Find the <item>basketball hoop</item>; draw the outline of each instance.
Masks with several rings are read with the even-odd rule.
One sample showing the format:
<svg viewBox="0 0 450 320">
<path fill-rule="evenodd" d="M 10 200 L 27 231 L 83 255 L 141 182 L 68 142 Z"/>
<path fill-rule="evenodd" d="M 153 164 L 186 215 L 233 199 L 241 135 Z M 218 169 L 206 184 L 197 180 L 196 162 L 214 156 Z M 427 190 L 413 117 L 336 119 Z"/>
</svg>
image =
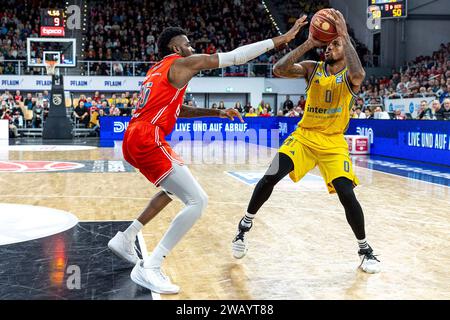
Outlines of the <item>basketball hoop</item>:
<svg viewBox="0 0 450 320">
<path fill-rule="evenodd" d="M 47 70 L 47 75 L 54 75 L 55 73 L 55 69 L 57 61 L 56 60 L 52 61 L 50 60 L 46 60 L 45 62 L 46 72 Z"/>
</svg>

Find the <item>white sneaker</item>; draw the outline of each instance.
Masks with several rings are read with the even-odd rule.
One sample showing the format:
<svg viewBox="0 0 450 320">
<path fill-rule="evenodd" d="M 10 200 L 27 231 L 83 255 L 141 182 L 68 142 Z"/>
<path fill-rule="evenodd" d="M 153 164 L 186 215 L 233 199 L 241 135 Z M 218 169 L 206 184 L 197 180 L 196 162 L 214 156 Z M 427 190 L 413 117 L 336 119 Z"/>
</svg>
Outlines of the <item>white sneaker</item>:
<svg viewBox="0 0 450 320">
<path fill-rule="evenodd" d="M 161 268 L 144 268 L 144 261 L 139 261 L 135 266 L 132 271 L 130 275 L 132 280 L 137 284 L 150 290 L 153 292 L 163 294 L 175 294 L 180 291 L 180 287 L 176 285 L 171 283 L 170 279 L 162 272 Z"/>
<path fill-rule="evenodd" d="M 238 226 L 238 230 L 236 235 L 232 242 L 232 253 L 234 258 L 239 259 L 243 258 L 246 254 L 248 250 L 248 242 L 245 237 L 246 232 L 250 231 L 253 225 L 253 223 L 248 227 L 241 224 L 243 220 L 243 217 L 239 222 Z"/>
<path fill-rule="evenodd" d="M 361 262 L 360 266 L 359 266 L 364 272 L 372 274 L 381 272 L 381 264 L 380 262 L 373 253 L 373 249 L 369 246 L 369 249 L 363 249 L 358 252 Z"/>
<path fill-rule="evenodd" d="M 248 250 L 248 242 L 245 237 L 245 231 L 243 231 L 239 230 L 232 242 L 232 253 L 234 258 L 239 259 L 243 258 L 246 254 Z"/>
<path fill-rule="evenodd" d="M 127 237 L 120 231 L 108 242 L 108 246 L 111 251 L 119 257 L 135 265 L 139 260 L 135 247 L 134 242 L 130 242 Z"/>
</svg>

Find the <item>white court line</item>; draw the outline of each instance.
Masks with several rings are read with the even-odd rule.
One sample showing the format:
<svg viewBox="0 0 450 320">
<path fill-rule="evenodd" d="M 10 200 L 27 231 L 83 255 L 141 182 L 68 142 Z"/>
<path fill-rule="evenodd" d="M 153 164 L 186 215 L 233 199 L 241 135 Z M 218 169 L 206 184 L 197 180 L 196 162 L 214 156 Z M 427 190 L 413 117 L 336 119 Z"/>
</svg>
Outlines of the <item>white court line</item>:
<svg viewBox="0 0 450 320">
<path fill-rule="evenodd" d="M 241 179 L 240 179 L 236 176 L 227 171 L 224 171 L 222 172 L 229 176 L 233 178 L 235 178 L 233 179 L 241 182 L 242 182 L 247 185 L 250 186 L 254 186 L 257 184 L 251 184 Z"/>
<path fill-rule="evenodd" d="M 141 253 L 144 260 L 146 256 L 147 258 L 148 256 L 148 252 L 146 247 L 145 240 L 141 231 L 137 234 L 139 245 L 141 249 Z M 161 298 L 160 294 L 152 291 L 151 294 L 153 298 L 153 300 L 161 300 Z"/>
<path fill-rule="evenodd" d="M 401 175 L 394 174 L 379 170 L 367 168 L 362 166 L 354 165 L 358 168 L 360 168 L 374 172 L 378 172 L 384 174 L 396 177 L 399 177 L 410 180 L 417 181 L 424 183 L 431 184 L 435 186 L 440 186 L 446 188 L 450 188 L 450 186 L 448 186 L 441 184 L 431 182 L 420 179 L 417 179 L 408 177 Z M 417 174 L 421 174 L 423 173 L 419 173 Z M 411 172 L 414 173 L 414 171 Z"/>
</svg>

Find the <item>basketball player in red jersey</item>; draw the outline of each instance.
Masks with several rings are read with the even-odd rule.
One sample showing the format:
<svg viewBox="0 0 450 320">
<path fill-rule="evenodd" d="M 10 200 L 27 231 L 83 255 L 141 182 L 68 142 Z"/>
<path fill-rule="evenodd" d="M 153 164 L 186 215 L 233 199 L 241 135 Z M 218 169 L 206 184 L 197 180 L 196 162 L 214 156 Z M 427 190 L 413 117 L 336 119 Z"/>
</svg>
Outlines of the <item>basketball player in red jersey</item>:
<svg viewBox="0 0 450 320">
<path fill-rule="evenodd" d="M 162 190 L 154 196 L 139 217 L 123 232 L 119 232 L 107 245 L 114 253 L 135 265 L 130 276 L 134 282 L 155 292 L 167 294 L 179 293 L 179 288 L 160 270 L 163 260 L 194 224 L 201 215 L 207 204 L 207 195 L 192 175 L 187 167 L 166 141 L 164 137 L 172 131 L 178 117 L 201 117 L 214 116 L 232 119 L 237 116 L 242 121 L 240 114 L 234 109 L 222 110 L 194 108 L 182 105 L 184 94 L 190 80 L 201 70 L 211 69 L 243 64 L 274 48 L 285 44 L 294 39 L 301 27 L 305 25 L 306 15 L 296 21 L 291 30 L 281 36 L 240 47 L 232 51 L 210 55 L 204 54 L 195 54 L 184 29 L 173 27 L 166 28 L 161 34 L 158 40 L 158 48 L 163 59 L 149 70 L 142 85 L 137 109 L 125 133 L 123 143 L 123 152 L 125 160 L 138 169 L 151 182 L 156 186 L 161 186 Z M 184 209 L 176 216 L 161 240 L 151 254 L 140 261 L 134 248 L 137 233 L 170 202 L 173 196 L 178 197 L 185 205 Z"/>
</svg>

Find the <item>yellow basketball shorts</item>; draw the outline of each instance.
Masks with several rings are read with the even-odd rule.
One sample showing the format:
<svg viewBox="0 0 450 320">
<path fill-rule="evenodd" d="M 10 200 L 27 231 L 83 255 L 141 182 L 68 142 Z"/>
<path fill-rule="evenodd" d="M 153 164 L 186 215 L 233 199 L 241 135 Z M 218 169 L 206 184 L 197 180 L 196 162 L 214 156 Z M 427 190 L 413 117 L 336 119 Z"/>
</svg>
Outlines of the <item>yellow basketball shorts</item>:
<svg viewBox="0 0 450 320">
<path fill-rule="evenodd" d="M 322 176 L 330 193 L 336 192 L 332 183 L 333 180 L 340 177 L 345 177 L 351 180 L 355 187 L 359 182 L 354 172 L 348 150 L 348 146 L 343 135 L 335 135 L 331 136 L 299 128 L 288 137 L 278 151 L 285 154 L 291 158 L 294 164 L 294 169 L 290 174 L 290 178 L 295 182 L 297 182 L 318 165 Z"/>
</svg>

